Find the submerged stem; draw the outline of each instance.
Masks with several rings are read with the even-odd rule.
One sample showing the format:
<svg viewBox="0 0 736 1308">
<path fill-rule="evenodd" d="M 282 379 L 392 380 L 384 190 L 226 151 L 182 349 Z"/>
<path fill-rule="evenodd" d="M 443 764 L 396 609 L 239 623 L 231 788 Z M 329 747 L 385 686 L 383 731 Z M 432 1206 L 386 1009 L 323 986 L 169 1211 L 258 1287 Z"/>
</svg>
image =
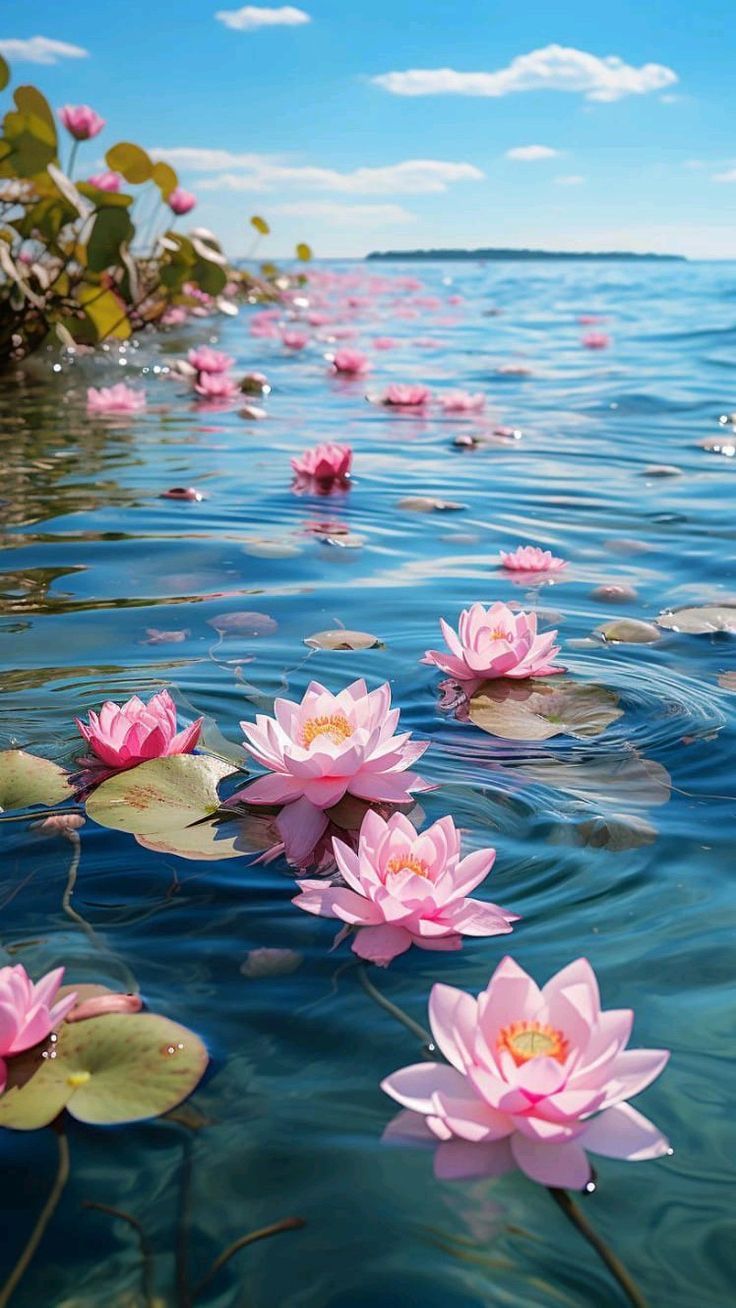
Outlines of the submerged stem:
<svg viewBox="0 0 736 1308">
<path fill-rule="evenodd" d="M 434 1044 L 430 1033 L 378 990 L 370 980 L 363 965 L 358 965 L 357 974 L 361 985 L 368 995 L 380 1006 L 404 1026 L 422 1042 L 423 1046 L 429 1047 L 433 1052 Z"/>
<path fill-rule="evenodd" d="M 47 1200 L 37 1219 L 27 1243 L 0 1292 L 0 1308 L 6 1308 L 33 1258 L 59 1202 L 69 1177 L 70 1169 L 70 1158 L 68 1142 L 62 1126 L 54 1127 L 56 1135 L 58 1153 L 57 1168 L 53 1185 Z"/>
<path fill-rule="evenodd" d="M 239 1250 L 262 1239 L 266 1239 L 284 1232 L 303 1228 L 306 1224 L 304 1219 L 296 1217 L 290 1217 L 240 1237 L 217 1256 L 204 1276 L 197 1284 L 194 1289 L 192 1297 L 195 1301 L 225 1265 Z"/>
<path fill-rule="evenodd" d="M 564 1189 L 548 1187 L 550 1195 L 571 1223 L 592 1247 L 623 1291 L 633 1308 L 647 1308 L 646 1300 L 624 1265 L 591 1225 L 578 1206 Z"/>
<path fill-rule="evenodd" d="M 105 1204 L 93 1201 L 84 1201 L 83 1207 L 101 1212 L 125 1222 L 136 1232 L 139 1243 L 141 1258 L 141 1285 L 143 1301 L 146 1308 L 153 1308 L 155 1302 L 154 1293 L 154 1251 L 140 1221 L 127 1212 Z"/>
</svg>

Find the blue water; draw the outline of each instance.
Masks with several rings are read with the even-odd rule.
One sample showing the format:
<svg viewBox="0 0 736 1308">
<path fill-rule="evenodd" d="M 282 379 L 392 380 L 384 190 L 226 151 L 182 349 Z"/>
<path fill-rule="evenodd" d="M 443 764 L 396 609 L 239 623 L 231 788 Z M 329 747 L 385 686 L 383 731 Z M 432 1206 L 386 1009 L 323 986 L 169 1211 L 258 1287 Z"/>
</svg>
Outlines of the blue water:
<svg viewBox="0 0 736 1308">
<path fill-rule="evenodd" d="M 668 1071 L 635 1102 L 673 1141 L 674 1157 L 634 1165 L 601 1159 L 586 1214 L 635 1275 L 653 1306 L 719 1308 L 732 1301 L 734 1266 L 732 1061 L 734 745 L 736 695 L 718 680 L 736 669 L 736 637 L 665 633 L 657 644 L 606 645 L 589 637 L 601 622 L 624 615 L 649 620 L 669 606 L 718 602 L 736 596 L 736 461 L 701 448 L 736 404 L 736 266 L 727 264 L 509 265 L 340 266 L 359 277 L 419 276 L 422 292 L 390 291 L 353 313 L 353 326 L 376 363 L 368 383 L 329 379 L 321 339 L 295 355 L 248 332 L 249 310 L 54 368 L 55 355 L 37 356 L 0 394 L 3 670 L 0 738 L 68 763 L 78 750 L 72 718 L 102 700 L 171 687 L 185 719 L 204 712 L 236 743 L 239 723 L 280 692 L 298 699 L 312 677 L 336 690 L 356 677 L 389 682 L 407 728 L 433 742 L 420 771 L 440 787 L 420 801 L 428 821 L 451 811 L 473 845 L 495 844 L 498 858 L 486 894 L 524 917 L 509 940 L 472 940 L 459 955 L 406 954 L 375 978 L 385 994 L 422 1023 L 434 979 L 478 991 L 507 947 L 540 981 L 582 952 L 598 971 L 605 1007 L 635 1007 L 634 1044 L 672 1049 Z M 220 1250 L 244 1232 L 295 1214 L 307 1227 L 241 1251 L 198 1302 L 217 1308 L 477 1308 L 481 1305 L 622 1305 L 622 1294 L 542 1190 L 520 1175 L 455 1185 L 433 1180 L 430 1156 L 379 1144 L 394 1107 L 377 1088 L 381 1076 L 418 1057 L 417 1041 L 368 998 L 331 944 L 335 927 L 291 907 L 293 873 L 284 861 L 193 862 L 159 855 L 88 821 L 74 903 L 103 941 L 99 949 L 61 910 L 71 848 L 16 824 L 2 824 L 0 963 L 22 960 L 34 975 L 65 961 L 70 978 L 122 987 L 132 971 L 150 1007 L 199 1030 L 212 1053 L 211 1071 L 192 1102 L 197 1119 L 97 1130 L 71 1124 L 72 1178 L 45 1242 L 12 1302 L 19 1308 L 139 1305 L 140 1261 L 133 1231 L 82 1204 L 107 1203 L 135 1215 L 157 1250 L 156 1289 L 165 1304 L 184 1304 L 175 1276 L 177 1238 L 197 1279 Z M 438 709 L 437 675 L 417 661 L 464 604 L 498 599 L 536 606 L 560 632 L 564 661 L 575 676 L 615 689 L 625 712 L 602 736 L 583 742 L 560 736 L 540 745 L 500 741 Z M 236 355 L 238 371 L 262 369 L 272 384 L 264 422 L 197 410 L 168 365 L 205 337 Z M 1 1135 L 0 1263 L 7 1273 L 47 1194 L 55 1159 L 50 1133 Z M 391 380 L 485 392 L 490 423 L 521 430 L 521 439 L 468 449 L 452 443 L 473 420 L 398 414 L 364 401 Z M 320 501 L 291 494 L 289 457 L 327 438 L 354 446 L 354 483 L 348 494 Z M 560 583 L 537 590 L 516 587 L 494 567 L 498 549 L 533 542 L 570 560 Z M 124 378 L 146 386 L 150 410 L 127 423 L 87 418 L 84 388 Z M 383 646 L 353 653 L 309 652 L 304 637 L 340 625 L 376 634 Z M 240 969 L 249 951 L 264 946 L 299 951 L 302 963 L 291 975 L 250 980 Z M 580 314 L 602 314 L 613 345 L 600 353 L 581 348 Z M 456 513 L 418 514 L 396 507 L 407 494 L 440 497 L 466 506 Z M 268 615 L 263 634 L 218 633 L 220 617 L 244 612 Z M 207 497 L 195 505 L 159 499 L 169 485 L 196 485 Z M 608 582 L 633 587 L 637 596 L 617 605 L 592 596 Z M 328 518 L 350 532 L 329 542 L 310 528 Z M 440 305 L 395 318 L 417 296 L 438 296 Z M 396 350 L 371 351 L 376 335 L 398 338 Z M 675 465 L 680 475 L 650 476 L 651 464 Z M 510 362 L 531 368 L 527 377 L 496 372 Z M 646 844 L 631 838 L 632 822 L 648 824 Z"/>
</svg>

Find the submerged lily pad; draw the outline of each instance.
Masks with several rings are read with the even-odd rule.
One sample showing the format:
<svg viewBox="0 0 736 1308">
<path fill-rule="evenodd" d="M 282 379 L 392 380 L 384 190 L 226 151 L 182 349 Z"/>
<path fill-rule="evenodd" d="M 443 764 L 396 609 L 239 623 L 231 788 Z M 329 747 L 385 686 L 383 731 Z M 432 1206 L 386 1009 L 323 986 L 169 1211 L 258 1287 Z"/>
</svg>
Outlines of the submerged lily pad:
<svg viewBox="0 0 736 1308">
<path fill-rule="evenodd" d="M 215 814 L 221 806 L 217 790 L 218 783 L 236 770 L 232 765 L 215 758 L 196 755 L 177 755 L 151 760 L 110 778 L 99 785 L 87 800 L 87 814 L 100 825 L 134 834 L 162 838 L 167 832 L 179 832 L 197 822 Z"/>
<path fill-rule="evenodd" d="M 656 620 L 658 625 L 668 630 L 690 634 L 711 634 L 715 632 L 723 632 L 736 633 L 736 603 L 725 603 L 720 605 L 686 606 L 680 609 L 661 613 Z"/>
<path fill-rule="evenodd" d="M 379 638 L 369 633 L 339 629 L 334 629 L 316 633 L 304 639 L 304 644 L 314 649 L 331 650 L 348 650 L 353 651 L 381 647 L 382 643 Z"/>
<path fill-rule="evenodd" d="M 599 814 L 579 822 L 568 824 L 558 829 L 553 838 L 553 843 L 572 843 L 579 846 L 605 849 L 614 853 L 653 844 L 657 837 L 657 829 L 643 817 L 634 814 L 612 813 L 607 815 Z"/>
<path fill-rule="evenodd" d="M 62 1027 L 55 1042 L 9 1062 L 8 1088 L 0 1100 L 0 1126 L 21 1130 L 33 1130 L 48 1125 L 65 1108 L 77 1120 L 91 1124 L 119 1124 L 163 1115 L 187 1097 L 199 1082 L 208 1064 L 208 1054 L 200 1038 L 188 1029 L 164 1017 L 146 1013 L 132 1014 L 109 1014 Z"/>
<path fill-rule="evenodd" d="M 630 618 L 624 618 L 615 620 L 602 624 L 595 629 L 595 633 L 608 643 L 653 643 L 661 639 L 661 634 L 657 627 L 650 623 L 641 620 Z"/>
<path fill-rule="evenodd" d="M 669 773 L 664 766 L 631 750 L 624 753 L 606 754 L 596 759 L 589 758 L 584 761 L 568 760 L 552 757 L 525 762 L 520 769 L 521 773 L 532 780 L 555 788 L 584 801 L 602 805 L 611 805 L 614 811 L 625 811 L 656 806 L 669 802 L 672 783 Z"/>
<path fill-rule="evenodd" d="M 438 498 L 419 496 L 405 498 L 399 501 L 398 508 L 409 511 L 422 513 L 439 512 L 452 512 L 464 510 L 467 505 L 457 502 L 445 501 Z"/>
<path fill-rule="evenodd" d="M 529 679 L 522 683 L 500 679 L 484 682 L 469 703 L 469 716 L 476 725 L 490 734 L 511 740 L 540 741 L 562 734 L 580 738 L 597 736 L 622 715 L 615 692 L 599 685 L 586 685 L 568 681 L 551 683 L 538 679 Z"/>
<path fill-rule="evenodd" d="M 258 612 L 245 611 L 218 615 L 208 620 L 208 624 L 216 629 L 221 636 L 258 636 L 269 635 L 275 632 L 278 627 L 277 621 L 269 615 Z"/>
<path fill-rule="evenodd" d="M 18 749 L 0 751 L 0 811 L 11 809 L 22 809 L 37 805 L 53 806 L 70 798 L 73 792 L 66 771 L 53 762 Z"/>
</svg>

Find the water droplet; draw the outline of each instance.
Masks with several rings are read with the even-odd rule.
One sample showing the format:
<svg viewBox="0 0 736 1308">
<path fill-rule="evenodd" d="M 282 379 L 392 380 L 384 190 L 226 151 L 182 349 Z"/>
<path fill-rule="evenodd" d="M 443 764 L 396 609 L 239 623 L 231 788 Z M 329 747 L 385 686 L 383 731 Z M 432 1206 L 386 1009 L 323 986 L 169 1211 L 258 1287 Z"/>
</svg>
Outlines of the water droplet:
<svg viewBox="0 0 736 1308">
<path fill-rule="evenodd" d="M 597 1188 L 595 1181 L 590 1180 L 585 1187 L 585 1193 L 591 1194 L 595 1192 Z"/>
</svg>

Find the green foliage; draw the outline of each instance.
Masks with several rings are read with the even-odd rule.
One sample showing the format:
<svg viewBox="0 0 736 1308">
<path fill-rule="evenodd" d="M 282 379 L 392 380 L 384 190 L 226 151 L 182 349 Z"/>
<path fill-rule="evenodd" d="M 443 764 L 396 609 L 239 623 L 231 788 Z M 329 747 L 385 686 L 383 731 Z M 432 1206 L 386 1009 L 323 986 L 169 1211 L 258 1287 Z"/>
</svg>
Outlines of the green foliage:
<svg viewBox="0 0 736 1308">
<path fill-rule="evenodd" d="M 134 233 L 134 228 L 126 208 L 105 207 L 100 209 L 96 216 L 87 242 L 86 257 L 87 268 L 92 272 L 100 273 L 119 260 L 122 247 L 129 245 Z"/>
<path fill-rule="evenodd" d="M 8 84 L 10 79 L 10 71 L 6 61 L 1 54 L 0 57 L 0 91 L 4 90 Z"/>
<path fill-rule="evenodd" d="M 72 792 L 66 772 L 57 764 L 19 749 L 0 750 L 0 811 L 8 809 L 22 809 L 38 805 L 53 806 L 71 797 Z"/>
<path fill-rule="evenodd" d="M 270 232 L 270 226 L 261 216 L 252 216 L 250 222 L 254 229 L 262 235 L 268 235 Z"/>
<path fill-rule="evenodd" d="M 159 189 L 162 199 L 166 200 L 171 193 L 178 187 L 178 175 L 170 165 L 163 161 L 158 161 L 153 166 L 151 179 Z"/>
<path fill-rule="evenodd" d="M 105 159 L 108 166 L 111 170 L 121 174 L 125 180 L 132 184 L 139 185 L 152 179 L 154 168 L 153 163 L 145 150 L 135 144 L 127 142 L 120 142 L 106 151 Z"/>
<path fill-rule="evenodd" d="M 300 261 L 307 262 L 313 258 L 311 247 L 307 244 L 302 242 L 296 245 L 296 253 L 297 257 Z"/>
</svg>

